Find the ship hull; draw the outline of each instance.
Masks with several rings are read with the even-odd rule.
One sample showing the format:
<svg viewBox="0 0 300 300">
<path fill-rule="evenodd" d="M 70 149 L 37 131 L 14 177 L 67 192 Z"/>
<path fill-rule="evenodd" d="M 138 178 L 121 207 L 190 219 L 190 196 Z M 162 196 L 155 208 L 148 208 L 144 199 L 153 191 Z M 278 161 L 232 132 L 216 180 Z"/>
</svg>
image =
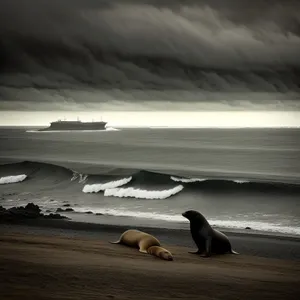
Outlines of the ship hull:
<svg viewBox="0 0 300 300">
<path fill-rule="evenodd" d="M 41 129 L 38 130 L 41 131 L 76 131 L 95 130 L 105 130 L 106 128 L 106 122 L 85 122 L 87 123 L 79 122 L 53 122 L 49 127 Z"/>
</svg>

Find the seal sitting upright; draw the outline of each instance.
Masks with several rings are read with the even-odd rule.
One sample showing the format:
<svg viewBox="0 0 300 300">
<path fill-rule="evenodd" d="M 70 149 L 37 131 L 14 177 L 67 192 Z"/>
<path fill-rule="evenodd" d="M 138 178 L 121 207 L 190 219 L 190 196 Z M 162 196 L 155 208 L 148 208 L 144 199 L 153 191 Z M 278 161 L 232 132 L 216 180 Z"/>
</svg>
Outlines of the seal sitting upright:
<svg viewBox="0 0 300 300">
<path fill-rule="evenodd" d="M 229 240 L 227 236 L 219 231 L 212 228 L 206 219 L 202 214 L 194 210 L 190 210 L 183 213 L 182 216 L 186 218 L 190 221 L 190 231 L 193 239 L 199 250 L 195 252 L 190 252 L 188 253 L 199 254 L 204 257 L 209 257 L 212 253 L 217 254 L 223 254 L 227 253 L 240 254 L 234 251 L 233 251 Z"/>
</svg>

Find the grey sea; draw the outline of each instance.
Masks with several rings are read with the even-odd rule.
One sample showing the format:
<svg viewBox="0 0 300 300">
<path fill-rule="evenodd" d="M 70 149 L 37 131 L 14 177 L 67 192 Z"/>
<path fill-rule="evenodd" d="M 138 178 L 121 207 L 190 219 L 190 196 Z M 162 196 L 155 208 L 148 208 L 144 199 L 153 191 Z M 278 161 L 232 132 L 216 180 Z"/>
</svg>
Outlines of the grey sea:
<svg viewBox="0 0 300 300">
<path fill-rule="evenodd" d="M 183 228 L 189 226 L 181 214 L 184 210 L 193 209 L 201 211 L 214 226 L 235 229 L 244 229 L 248 227 L 253 230 L 296 235 L 300 235 L 300 129 L 226 129 L 122 128 L 106 131 L 80 132 L 38 132 L 33 128 L 16 127 L 0 129 L 0 204 L 6 208 L 31 202 L 38 204 L 44 212 L 53 212 L 60 208 L 72 208 L 72 211 L 62 213 L 74 220 L 88 222 L 158 226 Z"/>
</svg>

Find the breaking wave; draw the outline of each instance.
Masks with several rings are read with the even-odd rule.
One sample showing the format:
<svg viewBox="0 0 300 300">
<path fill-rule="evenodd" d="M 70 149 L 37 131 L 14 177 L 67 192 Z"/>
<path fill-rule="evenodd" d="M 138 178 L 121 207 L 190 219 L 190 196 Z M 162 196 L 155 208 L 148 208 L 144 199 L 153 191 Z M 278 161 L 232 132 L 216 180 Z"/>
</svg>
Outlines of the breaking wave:
<svg viewBox="0 0 300 300">
<path fill-rule="evenodd" d="M 286 182 L 270 181 L 263 181 L 260 179 L 230 178 L 222 177 L 218 178 L 206 176 L 192 177 L 191 178 L 171 175 L 166 173 L 157 173 L 152 171 L 123 169 L 119 168 L 112 169 L 107 167 L 103 169 L 99 168 L 99 174 L 95 175 L 83 174 L 77 171 L 68 169 L 61 166 L 45 163 L 24 161 L 26 162 L 0 165 L 0 184 L 10 183 L 21 184 L 26 177 L 26 185 L 32 184 L 34 189 L 43 188 L 58 188 L 62 186 L 67 186 L 76 185 L 84 193 L 95 193 L 104 192 L 104 196 L 111 197 L 130 197 L 144 199 L 164 199 L 175 195 L 179 193 L 184 189 L 189 189 L 210 190 L 216 193 L 226 190 L 239 191 L 274 191 L 291 192 L 300 190 L 300 184 Z"/>
<path fill-rule="evenodd" d="M 131 188 L 133 187 L 126 188 L 122 188 L 106 189 L 104 193 L 104 196 L 125 197 L 132 197 L 142 199 L 165 199 L 170 197 L 178 193 L 184 188 L 182 185 L 179 185 L 175 187 L 170 189 L 159 191 L 152 190 L 150 191 L 145 190 L 141 189 Z"/>
<path fill-rule="evenodd" d="M 0 177 L 0 184 L 5 184 L 21 182 L 26 179 L 27 176 L 24 174 L 20 175 L 10 176 Z"/>
<path fill-rule="evenodd" d="M 186 177 L 164 173 L 123 169 L 99 168 L 99 174 L 83 174 L 78 171 L 51 164 L 25 161 L 24 162 L 0 165 L 0 183 L 2 184 L 0 197 L 1 205 L 16 205 L 25 204 L 32 201 L 38 204 L 43 211 L 54 212 L 59 208 L 66 207 L 72 207 L 70 214 L 83 213 L 83 217 L 87 212 L 97 218 L 97 214 L 101 215 L 131 217 L 140 222 L 140 217 L 148 222 L 185 222 L 181 215 L 182 209 L 193 208 L 206 211 L 211 217 L 208 218 L 211 224 L 218 227 L 242 229 L 249 226 L 254 230 L 300 234 L 297 219 L 295 213 L 287 214 L 281 212 L 281 205 L 277 207 L 278 201 L 294 201 L 291 205 L 295 205 L 297 198 L 300 193 L 300 184 L 293 184 L 285 182 L 262 181 L 243 178 L 211 178 L 202 174 L 191 177 Z M 238 212 L 241 207 L 245 207 L 243 214 Z M 275 210 L 269 206 L 276 201 Z M 259 202 L 267 196 L 262 204 Z M 147 201 L 140 202 L 141 198 Z"/>
<path fill-rule="evenodd" d="M 128 177 L 130 178 L 126 178 L 118 180 L 105 183 L 101 183 L 88 185 L 89 184 L 85 185 L 82 191 L 85 193 L 98 193 L 99 191 L 103 191 L 109 189 L 113 189 L 126 184 L 130 182 L 132 179 L 132 177 Z"/>
<path fill-rule="evenodd" d="M 171 179 L 177 182 L 189 183 L 202 182 L 209 180 L 210 179 L 196 178 L 181 178 L 173 176 L 171 176 Z M 239 183 L 248 183 L 251 181 L 246 180 L 236 179 L 232 179 L 232 182 Z"/>
<path fill-rule="evenodd" d="M 88 177 L 88 175 L 79 173 L 77 172 L 73 172 L 73 177 L 72 175 L 71 181 L 78 180 L 79 183 L 85 182 Z"/>
</svg>

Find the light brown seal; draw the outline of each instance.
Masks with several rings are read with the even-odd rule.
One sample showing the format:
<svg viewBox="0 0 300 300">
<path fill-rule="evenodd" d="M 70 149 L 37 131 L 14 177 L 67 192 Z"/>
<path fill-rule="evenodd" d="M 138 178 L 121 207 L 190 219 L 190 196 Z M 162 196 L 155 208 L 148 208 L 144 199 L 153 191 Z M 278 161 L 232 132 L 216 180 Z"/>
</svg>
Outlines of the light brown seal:
<svg viewBox="0 0 300 300">
<path fill-rule="evenodd" d="M 164 260 L 172 261 L 173 259 L 173 254 L 172 256 L 171 252 L 164 248 L 159 246 L 152 246 L 147 249 L 147 253 L 155 256 Z"/>
<path fill-rule="evenodd" d="M 120 236 L 119 240 L 114 242 L 110 242 L 110 243 L 115 244 L 121 244 L 136 248 L 138 248 L 140 252 L 145 253 L 149 253 L 147 254 L 153 255 L 164 260 L 172 261 L 173 257 L 171 253 L 166 249 L 160 246 L 160 243 L 158 239 L 151 235 L 147 233 L 137 230 L 131 229 L 126 231 Z"/>
<path fill-rule="evenodd" d="M 158 239 L 157 239 L 153 236 L 144 232 L 137 230 L 131 229 L 126 231 L 125 231 L 120 237 L 118 241 L 112 242 L 110 243 L 117 244 L 121 244 L 126 245 L 132 247 L 139 248 L 139 251 L 143 253 L 147 253 L 147 249 L 152 246 L 160 246 L 160 243 Z"/>
</svg>

